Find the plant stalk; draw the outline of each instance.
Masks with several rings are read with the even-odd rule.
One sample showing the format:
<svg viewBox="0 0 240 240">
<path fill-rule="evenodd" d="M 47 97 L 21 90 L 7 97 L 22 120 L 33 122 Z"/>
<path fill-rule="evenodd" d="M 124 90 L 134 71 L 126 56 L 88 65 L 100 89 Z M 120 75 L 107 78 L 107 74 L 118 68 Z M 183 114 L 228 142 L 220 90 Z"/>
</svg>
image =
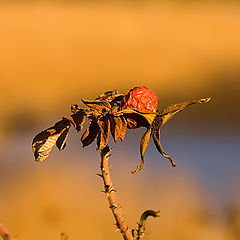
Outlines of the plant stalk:
<svg viewBox="0 0 240 240">
<path fill-rule="evenodd" d="M 116 225 L 120 231 L 122 235 L 124 240 L 133 240 L 133 236 L 131 231 L 125 222 L 125 220 L 120 206 L 116 199 L 116 195 L 113 186 L 110 175 L 110 169 L 108 164 L 109 162 L 110 150 L 108 146 L 105 147 L 105 148 L 101 150 L 101 167 L 100 165 L 101 171 L 101 176 L 103 180 L 104 184 L 104 191 L 107 197 L 108 203 L 109 203 L 109 207 L 111 210 L 116 221 Z"/>
</svg>

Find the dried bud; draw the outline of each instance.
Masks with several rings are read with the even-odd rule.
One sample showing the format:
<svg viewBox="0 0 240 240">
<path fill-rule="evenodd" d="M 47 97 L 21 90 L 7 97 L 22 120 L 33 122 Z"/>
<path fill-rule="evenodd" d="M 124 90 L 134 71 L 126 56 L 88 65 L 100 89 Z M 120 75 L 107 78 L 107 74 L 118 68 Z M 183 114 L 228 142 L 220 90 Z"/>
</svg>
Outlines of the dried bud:
<svg viewBox="0 0 240 240">
<path fill-rule="evenodd" d="M 156 112 L 158 104 L 158 98 L 154 92 L 153 92 L 149 89 L 146 87 L 142 86 L 140 87 L 136 87 L 130 90 L 128 94 L 122 99 L 121 104 L 121 108 L 124 109 L 129 108 L 136 109 L 140 111 L 143 111 Z M 141 126 L 141 125 L 136 117 L 131 116 L 128 116 L 127 119 L 128 124 L 128 128 L 136 128 Z"/>
</svg>

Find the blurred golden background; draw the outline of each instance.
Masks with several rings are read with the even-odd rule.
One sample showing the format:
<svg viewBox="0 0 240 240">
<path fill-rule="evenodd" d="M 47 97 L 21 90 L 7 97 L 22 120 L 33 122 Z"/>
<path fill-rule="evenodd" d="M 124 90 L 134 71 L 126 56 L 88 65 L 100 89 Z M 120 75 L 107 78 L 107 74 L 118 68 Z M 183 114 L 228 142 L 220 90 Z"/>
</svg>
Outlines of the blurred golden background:
<svg viewBox="0 0 240 240">
<path fill-rule="evenodd" d="M 160 156 L 151 143 L 146 152 L 146 161 L 143 171 L 133 177 L 130 173 L 137 165 L 140 159 L 138 146 L 143 129 L 128 131 L 126 142 L 111 145 L 113 149 L 111 160 L 113 181 L 128 224 L 134 228 L 142 212 L 147 209 L 161 209 L 161 219 L 148 219 L 145 239 L 159 239 L 198 240 L 202 239 L 223 240 L 234 240 L 240 238 L 240 165 L 238 151 L 240 147 L 239 137 L 240 63 L 240 6 L 238 1 L 164 1 L 26 1 L 0 2 L 0 178 L 0 221 L 18 240 L 60 239 L 60 232 L 66 232 L 70 240 L 79 239 L 121 239 L 120 234 L 115 232 L 114 221 L 105 199 L 102 183 L 96 176 L 99 171 L 99 155 L 93 146 L 82 149 L 79 139 L 81 135 L 71 131 L 65 151 L 61 152 L 54 149 L 47 161 L 42 164 L 35 163 L 31 149 L 31 141 L 36 134 L 70 113 L 70 104 L 80 102 L 81 98 L 93 99 L 105 91 L 116 89 L 123 93 L 128 92 L 132 87 L 146 85 L 159 96 L 159 108 L 186 100 L 212 96 L 213 100 L 210 104 L 190 107 L 167 123 L 162 130 L 162 141 L 165 149 L 177 163 L 177 168 L 171 168 L 168 162 Z"/>
</svg>

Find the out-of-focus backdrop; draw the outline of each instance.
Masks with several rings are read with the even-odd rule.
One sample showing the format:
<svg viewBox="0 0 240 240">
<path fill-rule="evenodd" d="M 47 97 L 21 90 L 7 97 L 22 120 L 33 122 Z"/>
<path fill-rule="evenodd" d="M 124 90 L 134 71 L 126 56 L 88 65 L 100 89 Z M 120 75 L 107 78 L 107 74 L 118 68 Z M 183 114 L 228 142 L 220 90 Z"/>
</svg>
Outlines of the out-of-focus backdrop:
<svg viewBox="0 0 240 240">
<path fill-rule="evenodd" d="M 145 165 L 142 171 L 135 176 L 130 173 L 139 163 L 139 142 L 144 129 L 128 130 L 126 140 L 117 144 L 110 143 L 113 148 L 111 160 L 113 181 L 128 224 L 134 228 L 142 212 L 147 209 L 161 209 L 161 219 L 148 219 L 145 239 L 186 240 L 234 240 L 240 238 L 240 160 L 238 152 L 240 148 L 240 112 L 239 107 L 240 89 L 240 5 L 238 1 L 167 1 L 21 1 L 1 1 L 0 6 L 0 221 L 18 240 L 60 239 L 60 233 L 65 231 L 70 240 L 83 239 L 121 239 L 120 234 L 114 230 L 114 221 L 106 202 L 101 179 L 96 176 L 99 171 L 99 155 L 94 145 L 82 149 L 80 141 L 81 134 L 71 131 L 65 151 L 61 152 L 54 149 L 49 158 L 42 164 L 34 162 L 31 146 L 32 139 L 40 131 L 52 125 L 63 116 L 70 114 L 70 104 L 75 103 L 80 104 L 81 98 L 92 99 L 107 90 L 117 89 L 120 93 L 125 93 L 134 86 L 147 86 L 159 96 L 159 108 L 186 100 L 212 96 L 214 101 L 205 105 L 196 105 L 188 108 L 168 122 L 162 129 L 162 142 L 165 149 L 177 163 L 177 168 L 172 168 L 166 159 L 161 158 L 151 141 L 146 153 Z"/>
</svg>

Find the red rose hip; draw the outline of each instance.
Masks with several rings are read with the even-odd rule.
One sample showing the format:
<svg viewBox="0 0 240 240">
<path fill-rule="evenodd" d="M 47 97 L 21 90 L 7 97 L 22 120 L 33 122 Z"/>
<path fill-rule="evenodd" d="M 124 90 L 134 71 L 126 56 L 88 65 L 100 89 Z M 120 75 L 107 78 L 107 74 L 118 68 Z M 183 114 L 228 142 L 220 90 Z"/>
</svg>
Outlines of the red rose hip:
<svg viewBox="0 0 240 240">
<path fill-rule="evenodd" d="M 140 87 L 136 87 L 129 91 L 129 93 L 122 99 L 121 104 L 122 109 L 130 108 L 139 110 L 140 111 L 145 111 L 156 112 L 158 103 L 158 98 L 154 92 L 153 92 L 149 89 L 146 87 L 142 86 Z M 133 117 L 127 117 L 128 127 L 131 128 L 135 128 L 140 127 L 140 126 L 137 120 Z"/>
</svg>

